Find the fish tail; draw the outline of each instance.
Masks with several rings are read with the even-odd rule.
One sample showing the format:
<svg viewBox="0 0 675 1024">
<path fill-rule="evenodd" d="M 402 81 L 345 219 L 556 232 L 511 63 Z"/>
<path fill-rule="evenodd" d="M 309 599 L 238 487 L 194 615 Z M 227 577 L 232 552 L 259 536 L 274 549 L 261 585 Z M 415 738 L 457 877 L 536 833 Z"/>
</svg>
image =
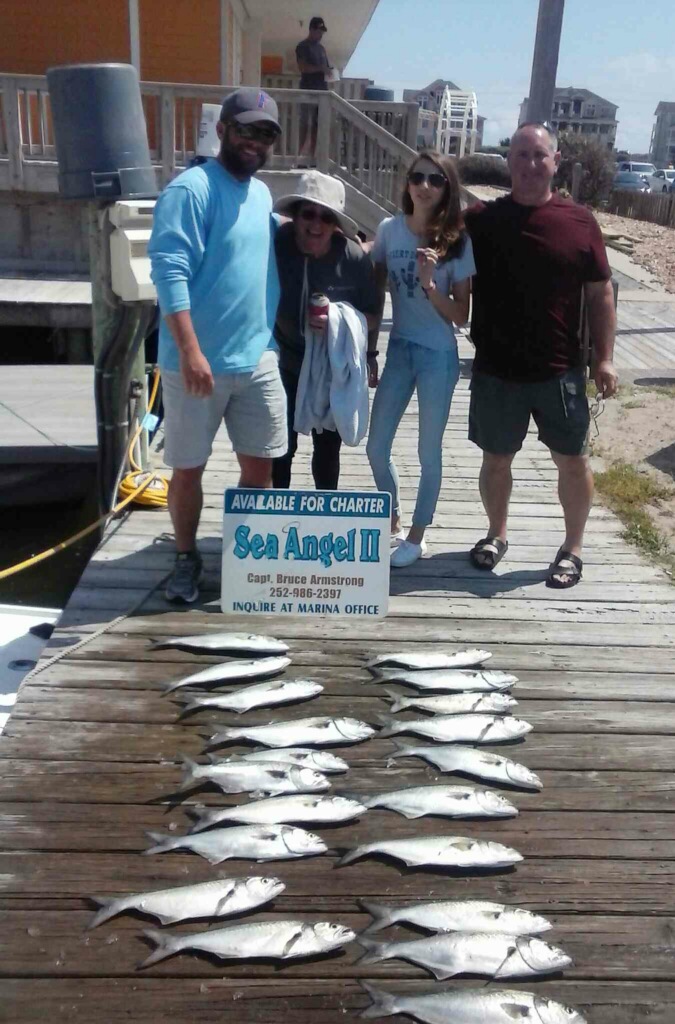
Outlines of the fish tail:
<svg viewBox="0 0 675 1024">
<path fill-rule="evenodd" d="M 196 771 L 199 767 L 198 763 L 185 754 L 180 754 L 180 759 L 182 763 L 183 776 L 178 789 L 179 792 L 189 789 L 195 780 L 196 775 Z"/>
<path fill-rule="evenodd" d="M 392 680 L 401 670 L 397 669 L 392 666 L 367 665 L 367 667 L 373 676 L 379 681 L 385 681 Z"/>
<path fill-rule="evenodd" d="M 91 900 L 99 906 L 99 909 L 87 927 L 87 930 L 91 930 L 110 918 L 115 915 L 115 910 L 113 906 L 117 901 L 114 899 L 99 897 L 90 897 Z"/>
<path fill-rule="evenodd" d="M 397 722 L 390 714 L 376 713 L 376 718 L 385 727 L 379 732 L 379 736 L 383 738 L 391 736 L 400 731 L 402 727 L 400 722 Z"/>
<path fill-rule="evenodd" d="M 391 702 L 390 712 L 393 714 L 405 709 L 408 704 L 408 700 L 397 691 L 385 686 L 384 691 L 388 696 L 384 699 Z"/>
<path fill-rule="evenodd" d="M 145 831 L 148 838 L 152 841 L 154 845 L 143 851 L 143 855 L 150 855 L 165 852 L 171 849 L 172 837 L 164 835 L 164 833 L 152 831 Z"/>
<path fill-rule="evenodd" d="M 365 953 L 359 959 L 357 963 L 362 965 L 375 964 L 385 959 L 383 952 L 386 948 L 387 944 L 359 935 L 356 940 L 364 949 Z"/>
<path fill-rule="evenodd" d="M 335 867 L 339 867 L 349 863 L 361 856 L 359 847 L 345 851 L 335 865 Z"/>
<path fill-rule="evenodd" d="M 197 698 L 191 698 L 184 702 L 184 706 L 179 715 L 179 720 L 196 711 L 202 707 L 201 699 Z"/>
<path fill-rule="evenodd" d="M 364 936 L 387 927 L 392 923 L 391 911 L 389 907 L 379 903 L 359 899 L 358 901 L 361 908 L 370 915 L 373 919 L 363 932 Z"/>
<path fill-rule="evenodd" d="M 210 813 L 204 805 L 198 804 L 191 808 L 187 808 L 186 813 L 194 822 L 187 832 L 191 834 L 201 831 L 207 827 Z"/>
<path fill-rule="evenodd" d="M 207 746 L 215 746 L 224 743 L 233 738 L 236 738 L 236 734 L 237 730 L 235 729 L 228 728 L 212 735 L 208 741 Z M 230 734 L 234 733 L 234 735 Z"/>
<path fill-rule="evenodd" d="M 182 679 L 175 681 L 170 683 L 164 688 L 163 695 L 167 695 L 172 692 L 184 685 Z"/>
<path fill-rule="evenodd" d="M 412 756 L 412 752 L 416 744 L 406 740 L 392 738 L 392 741 L 396 748 L 395 752 L 389 755 L 389 757 L 394 758 Z"/>
<path fill-rule="evenodd" d="M 179 951 L 181 947 L 180 940 L 182 937 L 163 932 L 155 928 L 148 928 L 143 930 L 143 935 L 156 945 L 156 947 L 145 960 L 138 965 L 138 969 L 143 969 L 168 957 Z"/>
<path fill-rule="evenodd" d="M 397 1013 L 395 996 L 365 981 L 361 981 L 360 984 L 371 1000 L 371 1005 L 359 1015 L 363 1018 L 375 1018 L 385 1016 L 391 1016 Z"/>
</svg>

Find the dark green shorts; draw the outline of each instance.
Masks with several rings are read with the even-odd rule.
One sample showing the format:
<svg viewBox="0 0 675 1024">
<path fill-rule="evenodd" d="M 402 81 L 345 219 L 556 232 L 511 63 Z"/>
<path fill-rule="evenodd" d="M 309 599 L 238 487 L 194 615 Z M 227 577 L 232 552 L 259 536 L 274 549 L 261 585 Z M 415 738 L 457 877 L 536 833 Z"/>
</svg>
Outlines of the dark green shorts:
<svg viewBox="0 0 675 1024">
<path fill-rule="evenodd" d="M 564 455 L 581 455 L 587 452 L 590 417 L 586 389 L 585 371 L 581 367 L 543 381 L 531 382 L 516 382 L 475 371 L 471 380 L 471 396 L 469 418 L 469 439 L 486 452 L 494 454 L 513 454 L 521 448 L 532 416 L 538 428 L 539 439 L 552 451 Z"/>
</svg>

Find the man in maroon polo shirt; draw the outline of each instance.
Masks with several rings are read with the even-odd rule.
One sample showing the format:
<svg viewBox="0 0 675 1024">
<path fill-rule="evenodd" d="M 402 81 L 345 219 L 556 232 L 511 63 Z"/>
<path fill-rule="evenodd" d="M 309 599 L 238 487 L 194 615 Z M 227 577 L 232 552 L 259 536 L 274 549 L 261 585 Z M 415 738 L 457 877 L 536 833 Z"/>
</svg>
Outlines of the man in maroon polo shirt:
<svg viewBox="0 0 675 1024">
<path fill-rule="evenodd" d="M 616 321 L 610 270 L 600 230 L 590 211 L 551 192 L 551 186 L 560 158 L 554 133 L 545 124 L 522 124 L 512 138 L 508 160 L 512 178 L 512 193 L 493 202 L 475 204 L 466 214 L 466 226 L 472 240 L 477 272 L 473 282 L 472 339 L 476 347 L 471 386 L 469 437 L 484 451 L 479 490 L 489 520 L 488 535 L 472 548 L 470 559 L 478 568 L 492 570 L 507 551 L 507 509 L 512 488 L 511 465 L 534 416 L 541 441 L 549 448 L 559 473 L 559 495 L 565 519 L 565 539 L 550 568 L 546 583 L 557 588 L 571 587 L 581 580 L 583 536 L 593 497 L 593 478 L 587 455 L 589 420 L 585 369 L 579 338 L 580 309 L 583 294 L 588 314 L 592 348 L 592 373 L 599 393 L 609 398 L 616 393 L 618 383 L 612 360 Z"/>
</svg>

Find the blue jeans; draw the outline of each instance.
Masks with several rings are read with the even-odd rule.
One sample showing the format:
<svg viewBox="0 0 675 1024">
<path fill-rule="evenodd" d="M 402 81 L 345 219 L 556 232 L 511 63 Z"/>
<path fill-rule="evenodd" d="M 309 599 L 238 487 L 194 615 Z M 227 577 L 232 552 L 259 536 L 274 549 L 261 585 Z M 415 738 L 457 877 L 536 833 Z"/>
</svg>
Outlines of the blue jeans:
<svg viewBox="0 0 675 1024">
<path fill-rule="evenodd" d="M 384 370 L 374 398 L 368 443 L 367 453 L 378 489 L 391 493 L 393 513 L 400 514 L 399 478 L 390 453 L 398 426 L 415 390 L 417 391 L 419 423 L 418 452 L 421 468 L 421 476 L 412 524 L 424 528 L 432 522 L 442 482 L 442 438 L 448 420 L 453 392 L 459 377 L 459 363 L 456 347 L 439 351 L 397 338 L 391 338 Z"/>
</svg>

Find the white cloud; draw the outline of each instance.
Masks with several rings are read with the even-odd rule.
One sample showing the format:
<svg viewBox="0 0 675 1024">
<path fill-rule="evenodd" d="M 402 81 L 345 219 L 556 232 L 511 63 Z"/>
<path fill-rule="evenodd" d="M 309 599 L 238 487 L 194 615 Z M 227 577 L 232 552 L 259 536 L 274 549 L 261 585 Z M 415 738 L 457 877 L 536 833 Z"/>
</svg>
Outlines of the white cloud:
<svg viewBox="0 0 675 1024">
<path fill-rule="evenodd" d="M 625 84 L 630 84 L 631 88 L 638 91 L 662 88 L 673 93 L 673 80 L 675 76 L 675 56 L 662 56 L 647 52 L 637 52 L 611 58 L 599 69 L 601 74 L 608 74 Z"/>
</svg>

